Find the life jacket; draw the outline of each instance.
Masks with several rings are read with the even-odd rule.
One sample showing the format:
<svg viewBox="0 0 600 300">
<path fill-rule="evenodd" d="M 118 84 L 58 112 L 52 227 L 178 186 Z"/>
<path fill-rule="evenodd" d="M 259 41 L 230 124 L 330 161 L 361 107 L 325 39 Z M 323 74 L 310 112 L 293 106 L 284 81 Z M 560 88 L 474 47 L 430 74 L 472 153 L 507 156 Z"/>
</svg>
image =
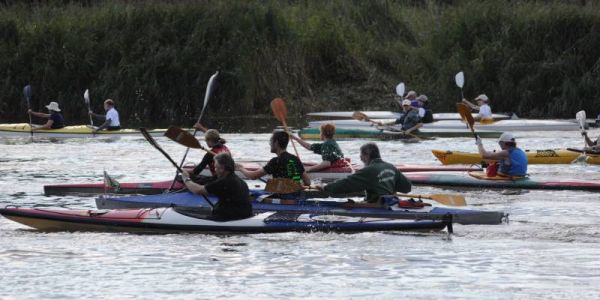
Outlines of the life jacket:
<svg viewBox="0 0 600 300">
<path fill-rule="evenodd" d="M 223 153 L 230 153 L 229 149 L 224 145 L 222 144 L 217 144 L 210 150 L 216 154 Z M 214 176 L 216 176 L 215 166 L 215 162 L 214 159 L 208 164 L 210 172 Z"/>
<path fill-rule="evenodd" d="M 502 159 L 499 163 L 499 173 L 504 175 L 515 176 L 523 176 L 527 175 L 528 160 L 526 155 L 524 151 L 516 147 L 508 148 L 509 155 L 508 159 L 510 160 L 510 165 L 506 165 Z"/>
</svg>

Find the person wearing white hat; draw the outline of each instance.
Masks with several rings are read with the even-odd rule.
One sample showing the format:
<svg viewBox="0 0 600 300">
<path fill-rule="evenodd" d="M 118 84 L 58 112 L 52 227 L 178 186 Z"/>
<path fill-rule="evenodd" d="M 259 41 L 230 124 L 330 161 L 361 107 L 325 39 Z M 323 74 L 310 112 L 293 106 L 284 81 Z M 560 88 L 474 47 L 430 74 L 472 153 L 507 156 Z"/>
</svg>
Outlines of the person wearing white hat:
<svg viewBox="0 0 600 300">
<path fill-rule="evenodd" d="M 119 115 L 117 111 L 114 107 L 115 105 L 113 99 L 108 99 L 104 101 L 104 108 L 106 112 L 106 115 L 99 114 L 95 114 L 92 110 L 89 110 L 89 115 L 100 119 L 104 119 L 106 121 L 102 125 L 94 130 L 94 133 L 104 129 L 111 131 L 116 130 L 120 130 L 120 124 Z"/>
<path fill-rule="evenodd" d="M 50 102 L 49 105 L 44 106 L 49 110 L 49 114 L 39 112 L 35 112 L 30 109 L 28 110 L 28 114 L 38 117 L 47 119 L 47 122 L 43 125 L 37 125 L 31 130 L 54 129 L 59 129 L 64 127 L 64 119 L 60 111 L 61 111 L 57 102 Z"/>
<path fill-rule="evenodd" d="M 481 94 L 475 98 L 475 101 L 477 101 L 477 105 L 474 104 L 465 99 L 462 99 L 462 102 L 466 104 L 472 108 L 472 109 L 477 110 L 479 111 L 480 123 L 485 124 L 493 123 L 492 111 L 491 108 L 488 103 L 489 103 L 489 99 L 486 94 Z"/>
<path fill-rule="evenodd" d="M 402 125 L 401 130 L 406 133 L 410 134 L 415 131 L 418 131 L 419 128 L 423 126 L 423 124 L 419 115 L 418 109 L 411 105 L 411 100 L 406 99 L 402 101 L 403 112 L 399 118 L 392 122 L 386 123 L 380 122 L 376 122 L 376 124 L 381 125 L 391 125 L 400 124 Z"/>
<path fill-rule="evenodd" d="M 481 157 L 486 160 L 496 160 L 499 164 L 498 174 L 501 176 L 526 176 L 527 174 L 528 161 L 527 156 L 524 151 L 519 148 L 517 148 L 514 136 L 510 132 L 505 132 L 500 137 L 498 142 L 502 151 L 494 152 L 486 151 L 483 146 L 481 138 L 477 135 L 476 142 Z"/>
</svg>

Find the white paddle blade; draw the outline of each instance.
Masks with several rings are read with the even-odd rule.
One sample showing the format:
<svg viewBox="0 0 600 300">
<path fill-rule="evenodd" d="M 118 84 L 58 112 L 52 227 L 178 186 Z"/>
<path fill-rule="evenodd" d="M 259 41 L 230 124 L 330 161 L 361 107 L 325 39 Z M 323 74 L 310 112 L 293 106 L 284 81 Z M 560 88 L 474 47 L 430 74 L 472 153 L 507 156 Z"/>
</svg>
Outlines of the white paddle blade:
<svg viewBox="0 0 600 300">
<path fill-rule="evenodd" d="M 455 80 L 456 84 L 459 88 L 463 88 L 464 84 L 464 74 L 462 70 L 455 75 Z"/>
<path fill-rule="evenodd" d="M 401 97 L 403 97 L 405 90 L 405 84 L 402 82 L 400 83 L 396 86 L 396 94 Z"/>
<path fill-rule="evenodd" d="M 580 126 L 582 130 L 585 129 L 586 116 L 586 112 L 583 110 L 576 113 L 576 119 L 579 123 Z"/>
<path fill-rule="evenodd" d="M 207 84 L 207 89 L 206 89 L 204 101 L 200 116 L 199 115 L 198 122 L 200 122 L 204 113 L 205 109 L 212 94 L 214 89 L 214 83 L 220 71 L 216 71 L 209 79 L 208 83 Z"/>
<path fill-rule="evenodd" d="M 84 93 L 84 95 L 85 103 L 88 104 L 90 103 L 89 90 L 90 89 L 86 89 Z"/>
</svg>

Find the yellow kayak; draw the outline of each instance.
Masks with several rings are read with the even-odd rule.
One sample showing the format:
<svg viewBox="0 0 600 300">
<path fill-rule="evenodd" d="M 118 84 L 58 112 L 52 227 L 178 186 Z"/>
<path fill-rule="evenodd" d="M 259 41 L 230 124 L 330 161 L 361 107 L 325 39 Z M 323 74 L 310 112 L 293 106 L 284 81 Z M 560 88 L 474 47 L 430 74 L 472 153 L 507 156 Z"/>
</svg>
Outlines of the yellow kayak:
<svg viewBox="0 0 600 300">
<path fill-rule="evenodd" d="M 547 150 L 524 150 L 527 155 L 529 164 L 570 164 L 582 154 L 580 153 L 564 149 L 551 149 Z M 432 150 L 433 155 L 444 165 L 455 164 L 480 164 L 483 160 L 479 154 L 480 153 L 474 153 L 455 151 Z M 588 154 L 586 161 L 589 164 L 600 164 L 600 155 L 592 155 Z"/>
<path fill-rule="evenodd" d="M 93 134 L 93 128 L 88 125 L 78 125 L 76 126 L 69 126 L 59 129 L 51 129 L 37 130 L 33 131 L 33 137 L 73 138 L 91 137 L 102 136 L 133 136 L 137 135 L 142 136 L 139 130 L 131 129 L 125 129 L 110 131 L 103 130 Z M 0 124 L 0 137 L 27 137 L 31 136 L 30 124 L 26 123 L 18 123 L 16 124 Z M 155 129 L 153 130 L 147 130 L 153 135 L 163 135 L 166 129 Z"/>
</svg>

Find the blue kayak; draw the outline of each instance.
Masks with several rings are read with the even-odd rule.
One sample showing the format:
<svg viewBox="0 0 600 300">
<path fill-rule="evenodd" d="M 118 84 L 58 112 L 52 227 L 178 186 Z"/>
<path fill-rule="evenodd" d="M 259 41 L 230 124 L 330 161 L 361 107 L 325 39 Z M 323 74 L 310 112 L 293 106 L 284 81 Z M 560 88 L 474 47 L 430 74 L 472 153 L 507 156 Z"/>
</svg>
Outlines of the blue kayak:
<svg viewBox="0 0 600 300">
<path fill-rule="evenodd" d="M 299 196 L 294 198 L 289 196 L 283 200 L 261 190 L 250 190 L 254 213 L 270 211 L 304 213 L 380 218 L 409 219 L 443 220 L 446 215 L 451 215 L 453 222 L 461 224 L 500 224 L 508 217 L 504 212 L 461 209 L 428 205 L 412 199 L 406 200 L 401 200 L 394 197 L 387 197 L 384 205 L 380 207 L 365 207 L 360 203 L 333 201 L 319 201 L 303 198 Z M 101 197 L 96 199 L 97 208 L 102 209 L 146 208 L 169 207 L 186 207 L 203 208 L 210 213 L 210 206 L 204 197 L 187 192 L 166 194 L 122 197 Z M 217 198 L 209 195 L 208 199 L 213 203 L 219 202 Z"/>
</svg>

